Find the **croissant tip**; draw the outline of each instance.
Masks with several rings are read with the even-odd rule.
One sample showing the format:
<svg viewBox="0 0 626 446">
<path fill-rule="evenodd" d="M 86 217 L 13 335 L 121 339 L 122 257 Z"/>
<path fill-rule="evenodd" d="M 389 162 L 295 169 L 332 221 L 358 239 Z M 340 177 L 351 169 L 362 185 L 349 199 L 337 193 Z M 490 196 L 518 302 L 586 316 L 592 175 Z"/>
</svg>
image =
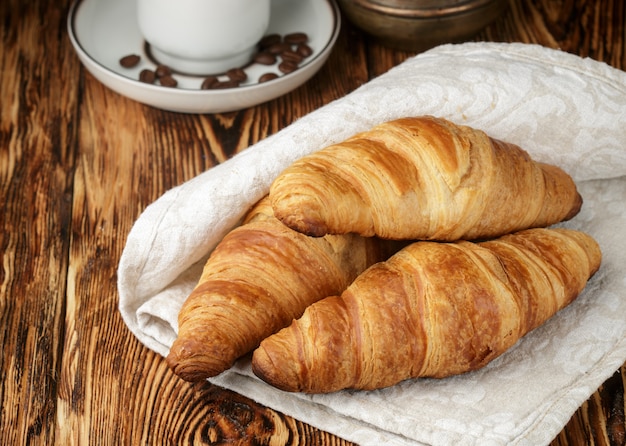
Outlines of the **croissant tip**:
<svg viewBox="0 0 626 446">
<path fill-rule="evenodd" d="M 288 392 L 296 392 L 300 390 L 290 385 L 281 373 L 281 368 L 276 366 L 273 362 L 270 354 L 261 346 L 254 351 L 252 359 L 252 371 L 256 376 L 268 384 L 280 390 Z"/>
<path fill-rule="evenodd" d="M 571 219 L 577 215 L 580 211 L 582 207 L 583 203 L 583 199 L 580 193 L 577 192 L 575 197 L 574 202 L 569 212 L 564 219 L 566 221 Z"/>
<path fill-rule="evenodd" d="M 290 215 L 289 216 L 279 217 L 279 220 L 289 228 L 295 231 L 311 237 L 323 237 L 329 233 L 328 228 L 321 220 Z"/>
<path fill-rule="evenodd" d="M 217 375 L 223 371 L 212 362 L 207 360 L 206 356 L 201 354 L 188 343 L 175 342 L 169 352 L 166 358 L 166 363 L 173 373 L 185 381 L 192 382 L 199 382 Z"/>
<path fill-rule="evenodd" d="M 186 382 L 195 383 L 203 381 L 211 377 L 207 376 L 203 373 L 198 373 L 191 371 L 191 372 L 178 368 L 172 370 L 179 378 Z"/>
</svg>

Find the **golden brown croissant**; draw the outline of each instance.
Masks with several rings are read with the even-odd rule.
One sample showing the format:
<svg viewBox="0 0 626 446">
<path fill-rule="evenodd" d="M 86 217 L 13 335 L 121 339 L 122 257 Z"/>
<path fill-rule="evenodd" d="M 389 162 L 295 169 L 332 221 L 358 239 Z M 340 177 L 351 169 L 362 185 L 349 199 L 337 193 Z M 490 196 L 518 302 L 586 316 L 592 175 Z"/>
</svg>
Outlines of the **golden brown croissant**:
<svg viewBox="0 0 626 446">
<path fill-rule="evenodd" d="M 598 245 L 591 237 L 581 232 L 563 229 L 530 229 L 490 241 L 478 243 L 463 241 L 453 243 L 417 242 L 406 247 L 386 261 L 372 266 L 358 277 L 340 297 L 329 297 L 310 306 L 299 320 L 263 341 L 253 355 L 253 371 L 265 381 L 283 390 L 313 393 L 330 392 L 346 388 L 373 389 L 389 386 L 408 378 L 425 377 L 443 377 L 478 369 L 506 351 L 521 337 L 541 324 L 576 297 L 600 265 L 601 253 Z"/>
<path fill-rule="evenodd" d="M 490 238 L 532 227 L 543 227 L 571 218 L 579 212 L 582 200 L 572 179 L 559 168 L 533 161 L 526 152 L 514 145 L 489 138 L 484 132 L 428 116 L 400 119 L 384 123 L 342 142 L 301 158 L 281 173 L 271 185 L 270 194 L 275 216 L 293 229 L 313 236 L 354 232 L 364 236 L 376 235 L 385 238 L 423 240 L 447 240 Z"/>
<path fill-rule="evenodd" d="M 357 275 L 373 263 L 385 259 L 397 249 L 396 244 L 374 238 L 364 238 L 354 235 L 311 238 L 290 229 L 271 216 L 271 208 L 265 198 L 252 210 L 242 225 L 228 233 L 215 249 L 206 263 L 199 283 L 187 299 L 179 314 L 179 332 L 167 358 L 167 363 L 178 376 L 189 381 L 198 381 L 218 374 L 230 367 L 235 360 L 254 349 L 263 338 L 289 324 L 293 318 L 299 317 L 308 305 L 331 294 L 341 293 Z"/>
</svg>

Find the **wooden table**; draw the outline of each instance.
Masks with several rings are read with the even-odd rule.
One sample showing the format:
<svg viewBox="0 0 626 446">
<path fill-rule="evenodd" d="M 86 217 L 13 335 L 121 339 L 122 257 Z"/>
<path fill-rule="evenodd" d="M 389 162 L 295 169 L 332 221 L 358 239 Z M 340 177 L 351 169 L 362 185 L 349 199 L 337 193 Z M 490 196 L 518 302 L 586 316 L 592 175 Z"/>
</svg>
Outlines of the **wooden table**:
<svg viewBox="0 0 626 446">
<path fill-rule="evenodd" d="M 414 54 L 382 47 L 346 22 L 329 61 L 310 82 L 281 98 L 238 112 L 214 115 L 177 114 L 147 107 L 108 90 L 81 67 L 65 32 L 70 0 L 42 1 L 3 0 L 0 6 L 0 197 L 2 205 L 0 236 L 0 339 L 3 346 L 0 356 L 0 445 L 81 445 L 207 444 L 221 439 L 224 443 L 346 445 L 344 441 L 253 403 L 246 398 L 208 384 L 190 385 L 171 374 L 163 359 L 140 344 L 128 331 L 117 310 L 116 269 L 128 232 L 141 211 L 165 191 L 193 177 L 332 100 L 339 98 Z M 600 60 L 623 70 L 626 66 L 626 11 L 623 0 L 511 0 L 508 12 L 476 38 L 484 40 L 533 42 Z M 553 445 L 625 444 L 624 398 L 625 365 L 586 401 L 554 441 Z"/>
</svg>

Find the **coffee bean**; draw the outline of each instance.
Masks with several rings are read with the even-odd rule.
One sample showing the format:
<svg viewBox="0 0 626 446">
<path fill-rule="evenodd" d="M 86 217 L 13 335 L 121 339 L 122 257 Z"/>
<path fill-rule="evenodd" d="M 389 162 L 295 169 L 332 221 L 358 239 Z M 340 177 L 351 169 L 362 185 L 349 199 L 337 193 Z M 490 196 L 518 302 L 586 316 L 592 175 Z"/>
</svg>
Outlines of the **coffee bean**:
<svg viewBox="0 0 626 446">
<path fill-rule="evenodd" d="M 155 71 L 157 77 L 159 78 L 167 76 L 169 76 L 173 73 L 170 67 L 166 65 L 158 65 Z"/>
<path fill-rule="evenodd" d="M 306 58 L 312 55 L 313 51 L 311 47 L 306 44 L 302 43 L 301 43 L 299 44 L 298 44 L 295 51 L 299 54 L 304 58 Z"/>
<path fill-rule="evenodd" d="M 219 80 L 216 76 L 207 76 L 203 81 L 201 85 L 201 89 L 203 90 L 210 89 L 216 84 L 220 81 Z"/>
<path fill-rule="evenodd" d="M 261 83 L 267 82 L 272 80 L 278 78 L 278 76 L 277 74 L 272 72 L 267 72 L 269 73 L 264 73 L 264 74 L 260 76 L 258 82 Z"/>
<path fill-rule="evenodd" d="M 168 87 L 172 88 L 177 86 L 178 82 L 170 75 L 165 75 L 158 78 L 162 86 Z"/>
<path fill-rule="evenodd" d="M 228 80 L 226 81 L 221 81 L 217 83 L 212 85 L 211 89 L 221 89 L 234 88 L 238 87 L 240 83 L 237 81 L 232 80 Z"/>
<path fill-rule="evenodd" d="M 285 51 L 291 50 L 291 45 L 287 43 L 282 42 L 274 44 L 267 48 L 267 50 L 269 53 L 277 55 Z"/>
<path fill-rule="evenodd" d="M 283 73 L 287 74 L 297 70 L 298 66 L 296 63 L 288 61 L 283 61 L 278 65 L 278 69 Z"/>
<path fill-rule="evenodd" d="M 254 58 L 254 62 L 264 65 L 273 65 L 277 60 L 275 55 L 270 53 L 267 51 L 262 51 L 258 53 L 257 53 Z"/>
<path fill-rule="evenodd" d="M 239 82 L 239 83 L 243 82 L 247 79 L 247 75 L 243 69 L 239 68 L 234 68 L 227 71 L 226 74 L 230 80 Z"/>
<path fill-rule="evenodd" d="M 141 71 L 139 75 L 139 79 L 140 81 L 145 83 L 152 84 L 154 83 L 156 79 L 156 75 L 153 70 L 145 69 Z"/>
<path fill-rule="evenodd" d="M 139 63 L 141 59 L 139 55 L 134 54 L 130 54 L 121 58 L 119 62 L 122 67 L 126 68 L 130 68 L 134 67 Z"/>
<path fill-rule="evenodd" d="M 277 43 L 281 42 L 282 38 L 280 34 L 270 34 L 265 36 L 259 41 L 258 46 L 262 49 L 268 48 L 269 47 Z"/>
<path fill-rule="evenodd" d="M 283 39 L 284 41 L 290 44 L 295 44 L 304 43 L 308 42 L 308 36 L 306 33 L 300 32 L 296 32 L 285 35 Z"/>
<path fill-rule="evenodd" d="M 280 57 L 281 57 L 283 61 L 294 62 L 292 63 L 298 64 L 302 61 L 303 57 L 299 54 L 298 53 L 291 50 L 289 50 L 281 53 L 280 52 Z"/>
</svg>

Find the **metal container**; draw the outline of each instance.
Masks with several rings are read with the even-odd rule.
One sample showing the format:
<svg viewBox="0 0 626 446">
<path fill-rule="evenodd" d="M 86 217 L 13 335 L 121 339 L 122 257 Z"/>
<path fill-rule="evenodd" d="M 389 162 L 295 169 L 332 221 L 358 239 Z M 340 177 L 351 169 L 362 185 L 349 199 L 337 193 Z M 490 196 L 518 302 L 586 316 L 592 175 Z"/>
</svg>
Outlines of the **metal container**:
<svg viewBox="0 0 626 446">
<path fill-rule="evenodd" d="M 336 0 L 350 22 L 381 41 L 384 45 L 408 51 L 422 51 L 440 44 L 463 41 L 471 38 L 500 15 L 507 5 L 507 0 Z"/>
</svg>

